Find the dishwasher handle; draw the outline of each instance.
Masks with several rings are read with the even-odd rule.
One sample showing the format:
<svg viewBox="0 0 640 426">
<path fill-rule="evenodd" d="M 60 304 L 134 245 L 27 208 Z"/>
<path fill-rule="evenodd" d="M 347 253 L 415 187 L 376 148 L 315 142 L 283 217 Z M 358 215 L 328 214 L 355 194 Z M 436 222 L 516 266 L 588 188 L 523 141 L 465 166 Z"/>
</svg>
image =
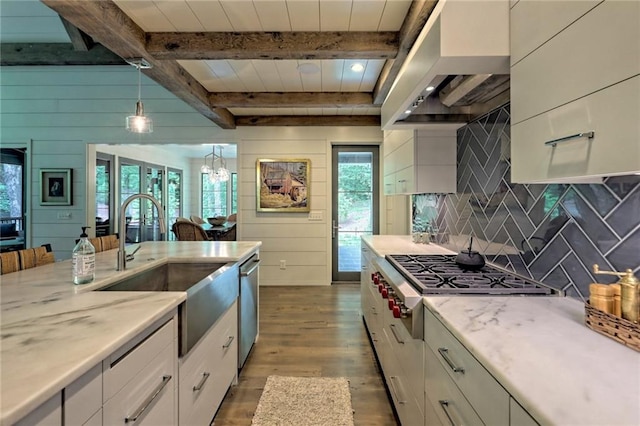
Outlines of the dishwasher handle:
<svg viewBox="0 0 640 426">
<path fill-rule="evenodd" d="M 243 277 L 247 277 L 256 271 L 257 268 L 259 267 L 260 261 L 259 259 L 255 259 L 252 261 L 246 262 L 246 263 L 242 265 L 242 268 L 240 272 L 240 276 Z"/>
</svg>

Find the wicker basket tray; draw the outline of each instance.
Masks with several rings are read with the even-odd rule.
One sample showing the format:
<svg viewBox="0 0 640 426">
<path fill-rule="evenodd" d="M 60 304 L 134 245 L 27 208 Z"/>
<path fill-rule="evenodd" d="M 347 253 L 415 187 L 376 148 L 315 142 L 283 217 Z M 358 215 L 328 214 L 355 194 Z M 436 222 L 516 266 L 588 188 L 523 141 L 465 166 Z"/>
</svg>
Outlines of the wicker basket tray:
<svg viewBox="0 0 640 426">
<path fill-rule="evenodd" d="M 587 302 L 585 305 L 585 322 L 588 327 L 599 333 L 607 336 L 637 351 L 640 351 L 640 326 L 628 320 L 601 311 L 593 307 Z"/>
</svg>

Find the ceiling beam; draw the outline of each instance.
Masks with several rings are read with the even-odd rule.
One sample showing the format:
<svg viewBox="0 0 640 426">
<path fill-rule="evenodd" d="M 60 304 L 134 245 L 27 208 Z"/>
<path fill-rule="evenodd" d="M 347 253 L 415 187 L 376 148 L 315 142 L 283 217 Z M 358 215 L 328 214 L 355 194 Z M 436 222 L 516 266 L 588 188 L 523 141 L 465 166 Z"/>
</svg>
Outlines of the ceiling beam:
<svg viewBox="0 0 640 426">
<path fill-rule="evenodd" d="M 380 74 L 373 92 L 374 104 L 381 105 L 384 101 L 401 69 L 410 51 L 432 12 L 438 0 L 414 0 L 411 5 L 399 32 L 399 39 L 398 52 L 395 59 L 386 61 Z"/>
<path fill-rule="evenodd" d="M 77 51 L 89 51 L 95 44 L 91 38 L 85 33 L 72 24 L 63 17 L 59 16 L 60 19 L 70 39 L 72 44 Z"/>
<path fill-rule="evenodd" d="M 345 115 L 323 116 L 279 116 L 236 116 L 236 125 L 239 126 L 373 126 L 380 127 L 380 116 L 376 115 Z"/>
<path fill-rule="evenodd" d="M 369 108 L 374 107 L 371 93 L 353 92 L 241 92 L 219 92 L 209 94 L 209 101 L 212 106 L 228 108 L 242 108 L 283 107 L 336 108 Z"/>
<path fill-rule="evenodd" d="M 0 46 L 0 66 L 54 66 L 77 65 L 126 65 L 126 62 L 120 57 L 104 47 L 100 45 L 95 45 L 90 51 L 79 51 L 70 43 L 2 43 Z"/>
<path fill-rule="evenodd" d="M 393 32 L 192 32 L 160 32 L 147 34 L 146 50 L 157 59 L 241 60 L 258 59 L 385 59 L 396 57 L 398 50 L 398 33 Z"/>
<path fill-rule="evenodd" d="M 220 108 L 211 108 L 208 99 L 208 91 L 175 61 L 163 61 L 155 60 L 145 49 L 146 34 L 138 25 L 111 1 L 61 0 L 40 0 L 65 19 L 122 58 L 145 58 L 153 67 L 142 72 L 151 78 L 191 106 L 197 111 L 225 130 L 235 128 L 234 116 L 226 109 Z"/>
</svg>

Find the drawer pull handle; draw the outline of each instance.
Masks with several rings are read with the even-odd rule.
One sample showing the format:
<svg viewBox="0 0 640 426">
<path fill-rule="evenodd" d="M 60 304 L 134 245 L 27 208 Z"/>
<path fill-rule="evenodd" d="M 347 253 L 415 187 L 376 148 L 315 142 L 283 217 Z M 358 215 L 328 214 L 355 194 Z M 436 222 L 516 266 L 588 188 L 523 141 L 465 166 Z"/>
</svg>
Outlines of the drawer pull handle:
<svg viewBox="0 0 640 426">
<path fill-rule="evenodd" d="M 456 424 L 453 419 L 450 413 L 449 412 L 449 406 L 450 402 L 447 400 L 439 400 L 439 403 L 449 421 L 452 426 L 456 426 Z"/>
<path fill-rule="evenodd" d="M 197 385 L 193 387 L 193 391 L 195 392 L 200 391 L 203 387 L 208 378 L 209 378 L 210 374 L 209 372 L 204 372 L 200 381 Z"/>
<path fill-rule="evenodd" d="M 595 132 L 594 131 L 591 131 L 587 132 L 583 132 L 563 137 L 545 142 L 545 145 L 550 145 L 554 147 L 559 143 L 560 143 L 574 139 L 585 137 L 589 139 L 591 139 L 595 136 Z"/>
<path fill-rule="evenodd" d="M 397 333 L 395 324 L 391 324 L 390 327 L 391 330 L 394 337 L 399 344 L 404 344 L 405 342 L 400 338 L 399 337 Z"/>
<path fill-rule="evenodd" d="M 398 377 L 394 376 L 390 376 L 390 382 L 393 392 L 396 396 L 399 404 L 404 404 L 407 402 L 401 396 L 401 395 L 396 388 L 395 384 L 395 380 L 398 380 Z"/>
<path fill-rule="evenodd" d="M 234 336 L 230 336 L 229 335 L 228 340 L 222 347 L 225 349 L 230 347 L 234 339 Z"/>
<path fill-rule="evenodd" d="M 125 423 L 136 422 L 140 416 L 149 408 L 152 403 L 158 396 L 162 391 L 171 379 L 173 377 L 170 375 L 164 375 L 162 378 L 162 382 L 153 390 L 152 394 L 145 399 L 140 407 L 135 411 L 133 415 L 125 418 Z"/>
<path fill-rule="evenodd" d="M 438 351 L 442 357 L 448 365 L 452 370 L 452 371 L 456 373 L 460 373 L 464 374 L 465 372 L 464 368 L 462 367 L 457 367 L 451 360 L 448 355 L 448 349 L 443 347 L 442 348 L 438 348 Z"/>
</svg>

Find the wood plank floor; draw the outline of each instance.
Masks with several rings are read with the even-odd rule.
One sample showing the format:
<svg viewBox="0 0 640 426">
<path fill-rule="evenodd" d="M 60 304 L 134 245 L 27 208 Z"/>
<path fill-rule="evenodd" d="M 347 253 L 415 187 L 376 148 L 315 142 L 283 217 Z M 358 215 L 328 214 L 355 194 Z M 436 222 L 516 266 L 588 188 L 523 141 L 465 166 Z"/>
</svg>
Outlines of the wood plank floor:
<svg viewBox="0 0 640 426">
<path fill-rule="evenodd" d="M 343 376 L 350 380 L 355 425 L 397 425 L 377 364 L 364 327 L 360 310 L 360 287 L 355 284 L 341 284 L 332 286 L 296 287 L 260 287 L 260 336 L 241 373 L 238 385 L 230 389 L 214 420 L 214 426 L 231 425 L 250 425 L 268 375 L 331 377 Z"/>
</svg>

